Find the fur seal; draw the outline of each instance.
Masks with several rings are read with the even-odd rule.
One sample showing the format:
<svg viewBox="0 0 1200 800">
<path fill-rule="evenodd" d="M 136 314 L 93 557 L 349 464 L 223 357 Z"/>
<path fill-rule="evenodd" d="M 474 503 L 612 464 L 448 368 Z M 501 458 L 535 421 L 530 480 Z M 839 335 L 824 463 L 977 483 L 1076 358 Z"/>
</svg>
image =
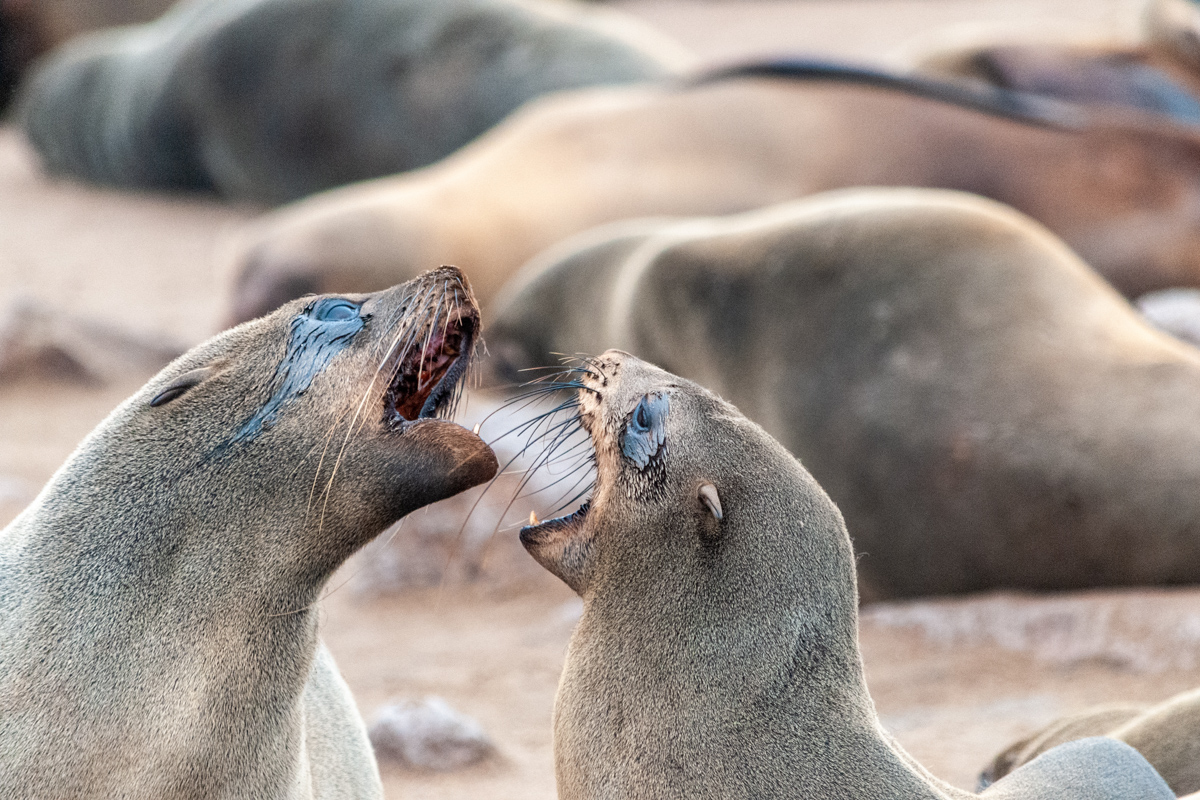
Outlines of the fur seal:
<svg viewBox="0 0 1200 800">
<path fill-rule="evenodd" d="M 577 373 L 580 419 L 595 448 L 596 483 L 592 499 L 571 515 L 522 529 L 520 538 L 535 559 L 583 596 L 584 609 L 569 646 L 554 710 L 554 749 L 559 797 L 568 800 L 703 798 L 786 798 L 932 800 L 973 797 L 932 777 L 883 730 L 866 687 L 858 645 L 854 555 L 845 525 L 834 504 L 796 459 L 759 427 L 713 393 L 618 351 L 609 351 Z M 983 792 L 987 798 L 1077 800 L 1173 798 L 1173 794 L 1136 751 L 1115 740 L 1094 737 L 1050 752 Z"/>
<path fill-rule="evenodd" d="M 0 533 L 0 796 L 7 798 L 90 797 L 153 798 L 381 798 L 382 788 L 363 724 L 345 685 L 318 637 L 318 594 L 333 570 L 383 528 L 410 511 L 480 483 L 497 471 L 495 455 L 474 433 L 441 418 L 453 400 L 477 335 L 478 314 L 465 279 L 455 268 L 442 268 L 406 285 L 373 295 L 306 298 L 200 345 L 173 362 L 89 435 L 28 508 Z"/>
<path fill-rule="evenodd" d="M 1027 738 L 1012 745 L 994 759 L 981 776 L 981 783 L 997 780 L 1058 744 L 1092 736 L 1108 736 L 1127 743 L 1143 754 L 1179 796 L 1200 791 L 1200 690 L 1191 690 L 1152 706 L 1116 705 L 1099 706 L 1058 720 Z"/>
<path fill-rule="evenodd" d="M 931 190 L 847 190 L 729 218 L 627 224 L 585 235 L 530 264 L 497 304 L 488 341 L 500 372 L 558 362 L 557 353 L 593 352 L 616 346 L 712 389 L 736 404 L 801 459 L 840 506 L 862 555 L 859 573 L 868 599 L 1013 588 L 1046 589 L 1181 583 L 1200 581 L 1200 510 L 1193 488 L 1200 483 L 1200 435 L 1192 421 L 1200 411 L 1200 352 L 1146 325 L 1131 306 L 1043 227 L 1007 207 L 971 195 Z"/>
<path fill-rule="evenodd" d="M 1157 0 L 1148 4 L 1143 22 L 1144 40 L 1136 44 L 1086 41 L 970 43 L 944 46 L 923 54 L 916 59 L 916 70 L 925 74 L 966 79 L 1008 89 L 1042 95 L 1074 103 L 1120 107 L 1159 114 L 1189 125 L 1200 125 L 1200 8 L 1189 0 Z"/>
<path fill-rule="evenodd" d="M 973 191 L 1012 205 L 1051 228 L 1124 293 L 1133 296 L 1158 288 L 1200 283 L 1200 132 L 1123 114 L 1116 118 L 1035 96 L 820 62 L 745 64 L 682 84 L 589 89 L 536 100 L 460 152 L 424 170 L 335 190 L 270 214 L 249 229 L 233 267 L 231 320 L 252 318 L 301 293 L 376 289 L 411 276 L 431 258 L 469 268 L 485 311 L 495 292 L 523 263 L 559 240 L 600 224 L 634 217 L 726 214 L 849 186 L 915 186 Z"/>
<path fill-rule="evenodd" d="M 0 0 L 0 112 L 5 109 L 26 72 L 37 58 L 76 35 L 101 28 L 149 21 L 159 15 L 171 5 L 172 0 Z"/>
<path fill-rule="evenodd" d="M 678 48 L 612 10 L 548 0 L 190 0 L 149 25 L 94 34 L 63 47 L 32 75 L 18 103 L 22 125 L 50 171 L 112 186 L 216 191 L 226 197 L 277 203 L 357 180 L 408 170 L 438 160 L 480 134 L 530 98 L 555 90 L 664 77 L 685 60 Z"/>
</svg>

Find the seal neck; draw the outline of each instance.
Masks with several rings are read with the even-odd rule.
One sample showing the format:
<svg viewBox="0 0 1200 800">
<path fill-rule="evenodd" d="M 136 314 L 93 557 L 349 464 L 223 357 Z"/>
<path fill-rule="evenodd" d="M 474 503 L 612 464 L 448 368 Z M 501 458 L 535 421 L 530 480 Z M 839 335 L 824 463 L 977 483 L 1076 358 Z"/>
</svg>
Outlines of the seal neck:
<svg viewBox="0 0 1200 800">
<path fill-rule="evenodd" d="M 816 797 L 829 798 L 895 797 L 910 800 L 943 800 L 961 795 L 929 775 L 883 731 L 867 689 L 857 645 L 856 613 L 841 623 L 793 615 L 782 624 L 764 625 L 761 619 L 743 618 L 719 632 L 701 625 L 674 625 L 668 608 L 662 617 L 633 631 L 611 613 L 616 609 L 589 602 L 570 647 L 556 705 L 555 734 L 560 797 L 566 799 L 631 796 L 680 797 L 709 795 L 714 770 L 749 782 L 750 797 Z M 679 774 L 679 765 L 706 765 L 695 773 Z M 730 630 L 745 631 L 735 638 L 720 635 Z"/>
</svg>

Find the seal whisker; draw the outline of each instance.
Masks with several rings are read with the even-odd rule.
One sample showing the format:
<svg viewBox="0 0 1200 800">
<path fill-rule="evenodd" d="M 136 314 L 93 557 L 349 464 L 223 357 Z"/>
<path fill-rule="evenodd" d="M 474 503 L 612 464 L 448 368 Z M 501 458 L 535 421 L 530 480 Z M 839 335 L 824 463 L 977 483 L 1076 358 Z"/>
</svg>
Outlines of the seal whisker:
<svg viewBox="0 0 1200 800">
<path fill-rule="evenodd" d="M 406 316 L 397 329 L 395 335 L 388 346 L 387 351 L 377 366 L 364 392 L 352 419 L 339 454 L 339 461 L 361 412 L 369 398 L 380 375 L 394 355 L 407 329 L 416 329 Z M 305 513 L 306 517 L 310 514 L 324 460 L 336 429 L 344 418 L 344 415 L 332 423 L 313 478 Z M 336 461 L 324 494 L 327 495 L 337 470 Z"/>
</svg>

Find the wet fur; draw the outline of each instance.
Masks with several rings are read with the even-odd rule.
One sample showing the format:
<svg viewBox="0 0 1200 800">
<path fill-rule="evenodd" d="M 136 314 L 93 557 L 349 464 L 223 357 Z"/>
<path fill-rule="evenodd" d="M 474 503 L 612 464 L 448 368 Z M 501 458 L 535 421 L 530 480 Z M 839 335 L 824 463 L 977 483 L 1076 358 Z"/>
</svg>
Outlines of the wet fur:
<svg viewBox="0 0 1200 800">
<path fill-rule="evenodd" d="M 418 421 L 402 433 L 387 430 L 380 411 L 390 351 L 434 322 L 447 294 L 470 297 L 456 270 L 444 270 L 364 300 L 368 323 L 255 438 L 237 441 L 237 434 L 271 396 L 294 320 L 314 299 L 296 301 L 265 318 L 224 333 L 180 357 L 116 410 L 87 437 L 27 510 L 0 533 L 0 795 L 6 798 L 89 797 L 154 798 L 316 798 L 381 797 L 382 790 L 365 730 L 346 687 L 318 637 L 317 596 L 332 572 L 359 547 L 405 513 L 484 481 L 496 471 L 495 457 L 476 435 L 437 418 Z M 169 402 L 152 407 L 151 400 L 180 385 L 191 387 Z"/>
</svg>

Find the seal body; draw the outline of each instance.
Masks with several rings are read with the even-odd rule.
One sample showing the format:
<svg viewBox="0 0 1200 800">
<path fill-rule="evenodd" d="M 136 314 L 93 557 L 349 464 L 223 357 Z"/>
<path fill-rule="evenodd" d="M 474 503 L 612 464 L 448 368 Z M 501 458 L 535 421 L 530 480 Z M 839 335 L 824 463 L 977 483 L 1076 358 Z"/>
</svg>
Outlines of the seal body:
<svg viewBox="0 0 1200 800">
<path fill-rule="evenodd" d="M 1029 737 L 1012 745 L 994 759 L 981 776 L 984 781 L 996 780 L 1061 743 L 1091 736 L 1108 736 L 1131 745 L 1149 761 L 1179 796 L 1200 792 L 1200 696 L 1200 690 L 1191 690 L 1152 706 L 1117 705 L 1101 706 L 1058 720 Z"/>
<path fill-rule="evenodd" d="M 589 361 L 578 377 L 580 418 L 595 448 L 596 483 L 591 500 L 570 516 L 522 529 L 521 539 L 533 557 L 582 595 L 585 610 L 571 640 L 555 705 L 554 746 L 559 796 L 567 800 L 590 798 L 883 798 L 930 800 L 972 796 L 935 780 L 882 730 L 865 685 L 857 642 L 857 608 L 853 550 L 837 508 L 795 458 L 761 429 L 707 390 L 617 351 Z M 1112 740 L 1092 739 L 1049 754 L 996 784 L 985 797 L 1016 798 L 1171 798 L 1166 785 L 1132 749 Z"/>
<path fill-rule="evenodd" d="M 1124 293 L 1133 296 L 1158 288 L 1199 284 L 1200 139 L 1194 130 L 1158 119 L 1094 116 L 1062 103 L 1039 113 L 1013 94 L 985 88 L 972 97 L 967 89 L 853 69 L 806 69 L 786 64 L 736 69 L 684 85 L 596 88 L 537 100 L 455 155 L 425 170 L 332 191 L 273 213 L 251 227 L 235 260 L 231 319 L 251 318 L 300 293 L 378 289 L 415 274 L 432 257 L 469 267 L 484 307 L 524 261 L 572 234 L 605 223 L 636 217 L 729 214 L 833 189 L 856 186 L 912 186 L 972 191 L 1011 205 L 1047 225 Z"/>
<path fill-rule="evenodd" d="M 317 596 L 330 575 L 351 554 L 399 516 L 488 479 L 496 469 L 495 457 L 476 435 L 439 417 L 464 371 L 479 318 L 462 275 L 450 267 L 376 296 L 308 298 L 204 343 L 171 364 L 92 432 L 25 511 L 0 533 L 0 795 L 9 798 L 84 797 L 161 798 L 316 798 L 381 797 L 382 791 L 365 730 L 344 683 L 318 638 Z"/>
<path fill-rule="evenodd" d="M 35 59 L 75 35 L 105 27 L 149 21 L 161 14 L 171 5 L 171 0 L 1 0 L 0 5 L 0 110 L 5 109 L 20 82 Z"/>
<path fill-rule="evenodd" d="M 1146 325 L 1128 304 L 1043 227 L 997 204 L 962 194 L 913 190 L 854 190 L 729 218 L 623 224 L 588 234 L 532 262 L 498 304 L 489 347 L 512 369 L 559 362 L 556 353 L 594 352 L 611 345 L 646 358 L 726 396 L 803 460 L 838 504 L 854 534 L 867 599 L 1012 588 L 1044 589 L 1193 582 L 1200 577 L 1200 507 L 1190 499 L 1200 475 L 1200 447 L 1192 423 L 1200 393 L 1200 353 Z"/>
<path fill-rule="evenodd" d="M 20 101 L 22 125 L 50 171 L 109 185 L 144 188 L 213 189 L 227 197 L 276 203 L 349 182 L 411 169 L 440 159 L 486 130 L 526 100 L 554 90 L 667 76 L 684 58 L 674 46 L 610 10 L 539 0 L 186 0 L 153 24 L 98 33 L 68 44 L 46 61 L 30 79 Z"/>
<path fill-rule="evenodd" d="M 915 60 L 920 73 L 958 78 L 1087 105 L 1132 109 L 1160 115 L 1191 125 L 1200 124 L 1200 8 L 1191 0 L 1153 0 L 1145 6 L 1142 41 L 1136 44 L 1088 41 L 976 42 L 945 46 L 924 53 Z"/>
</svg>

